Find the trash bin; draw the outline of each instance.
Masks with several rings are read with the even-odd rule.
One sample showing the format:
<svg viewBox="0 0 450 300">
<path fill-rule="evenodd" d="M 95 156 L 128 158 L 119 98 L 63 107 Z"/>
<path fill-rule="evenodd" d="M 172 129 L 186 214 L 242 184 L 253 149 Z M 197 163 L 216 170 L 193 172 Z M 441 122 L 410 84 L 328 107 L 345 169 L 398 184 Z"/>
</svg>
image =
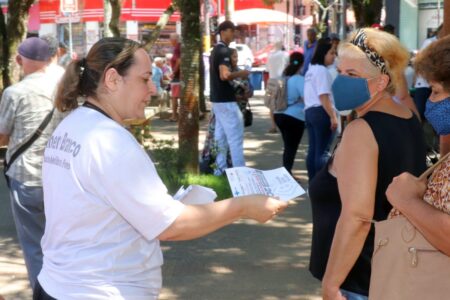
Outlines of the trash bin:
<svg viewBox="0 0 450 300">
<path fill-rule="evenodd" d="M 254 90 L 262 90 L 263 88 L 262 79 L 263 81 L 263 71 L 257 70 L 252 69 L 251 74 L 250 72 L 249 80 Z"/>
</svg>

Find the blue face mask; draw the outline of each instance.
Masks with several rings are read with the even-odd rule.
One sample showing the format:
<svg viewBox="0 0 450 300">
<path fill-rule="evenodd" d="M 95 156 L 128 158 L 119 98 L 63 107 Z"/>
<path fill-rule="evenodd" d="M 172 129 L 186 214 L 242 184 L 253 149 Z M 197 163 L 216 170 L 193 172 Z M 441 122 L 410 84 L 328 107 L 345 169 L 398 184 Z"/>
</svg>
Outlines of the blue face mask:
<svg viewBox="0 0 450 300">
<path fill-rule="evenodd" d="M 437 102 L 433 102 L 428 99 L 426 103 L 425 116 L 426 118 L 435 130 L 438 135 L 446 135 L 450 134 L 450 97 L 445 99 Z"/>
<path fill-rule="evenodd" d="M 340 111 L 348 110 L 352 110 L 362 105 L 368 101 L 371 97 L 368 87 L 368 83 L 366 78 L 356 78 L 342 75 L 338 75 L 334 81 L 332 85 L 332 91 L 335 103 L 336 109 Z"/>
</svg>

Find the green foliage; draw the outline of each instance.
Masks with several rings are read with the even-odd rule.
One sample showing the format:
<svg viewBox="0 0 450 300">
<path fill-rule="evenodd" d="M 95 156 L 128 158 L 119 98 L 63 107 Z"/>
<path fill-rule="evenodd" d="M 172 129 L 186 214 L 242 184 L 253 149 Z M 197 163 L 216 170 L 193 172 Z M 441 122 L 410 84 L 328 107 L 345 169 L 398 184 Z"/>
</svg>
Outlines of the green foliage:
<svg viewBox="0 0 450 300">
<path fill-rule="evenodd" d="M 175 140 L 161 140 L 151 139 L 149 146 L 147 149 L 150 156 L 156 167 L 158 174 L 166 186 L 170 194 L 174 194 L 181 186 L 200 185 L 211 188 L 218 194 L 217 200 L 221 200 L 232 196 L 226 176 L 200 175 L 181 172 L 181 166 L 179 162 L 179 152 L 175 145 Z"/>
</svg>

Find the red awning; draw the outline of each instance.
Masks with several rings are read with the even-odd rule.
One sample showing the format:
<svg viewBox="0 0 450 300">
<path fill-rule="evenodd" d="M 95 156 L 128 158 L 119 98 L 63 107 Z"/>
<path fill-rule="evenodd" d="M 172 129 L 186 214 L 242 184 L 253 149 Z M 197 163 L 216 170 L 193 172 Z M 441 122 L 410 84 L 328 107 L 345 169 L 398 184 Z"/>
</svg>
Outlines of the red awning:
<svg viewBox="0 0 450 300">
<path fill-rule="evenodd" d="M 165 10 L 170 4 L 172 0 L 154 0 L 150 1 L 146 0 L 122 0 L 122 6 L 121 21 L 134 20 L 144 22 L 157 22 Z M 75 21 L 95 21 L 102 22 L 104 13 L 103 8 L 103 0 L 79 0 L 79 12 L 73 17 Z M 41 23 L 53 23 L 58 19 L 62 17 L 60 11 L 60 0 L 40 0 L 40 19 Z M 174 22 L 179 20 L 181 15 L 177 12 L 171 16 L 170 21 Z M 136 7 L 132 7 L 134 1 Z"/>
<path fill-rule="evenodd" d="M 263 3 L 263 0 L 234 0 L 234 9 L 235 11 L 247 9 L 258 8 L 272 9 L 274 7 L 272 6 L 268 6 Z M 221 9 L 221 15 L 225 15 L 225 0 L 212 0 L 214 7 L 216 8 L 218 1 L 221 1 L 220 7 Z"/>
</svg>

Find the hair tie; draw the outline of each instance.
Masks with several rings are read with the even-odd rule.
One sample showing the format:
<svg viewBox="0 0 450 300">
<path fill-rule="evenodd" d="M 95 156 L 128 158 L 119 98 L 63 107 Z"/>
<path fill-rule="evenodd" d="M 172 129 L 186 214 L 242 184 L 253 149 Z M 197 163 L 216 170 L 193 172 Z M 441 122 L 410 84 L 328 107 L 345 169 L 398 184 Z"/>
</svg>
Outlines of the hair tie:
<svg viewBox="0 0 450 300">
<path fill-rule="evenodd" d="M 298 65 L 299 63 L 299 61 L 298 60 L 294 60 L 293 63 L 294 65 Z"/>
<path fill-rule="evenodd" d="M 79 63 L 80 67 L 80 78 L 81 78 L 84 72 L 86 65 L 86 58 L 82 58 Z"/>
<path fill-rule="evenodd" d="M 365 31 L 362 29 L 360 29 L 355 36 L 350 42 L 351 43 L 359 48 L 364 52 L 366 56 L 373 65 L 380 69 L 383 74 L 388 74 L 385 61 L 378 53 L 369 47 L 366 43 L 367 37 Z"/>
</svg>

